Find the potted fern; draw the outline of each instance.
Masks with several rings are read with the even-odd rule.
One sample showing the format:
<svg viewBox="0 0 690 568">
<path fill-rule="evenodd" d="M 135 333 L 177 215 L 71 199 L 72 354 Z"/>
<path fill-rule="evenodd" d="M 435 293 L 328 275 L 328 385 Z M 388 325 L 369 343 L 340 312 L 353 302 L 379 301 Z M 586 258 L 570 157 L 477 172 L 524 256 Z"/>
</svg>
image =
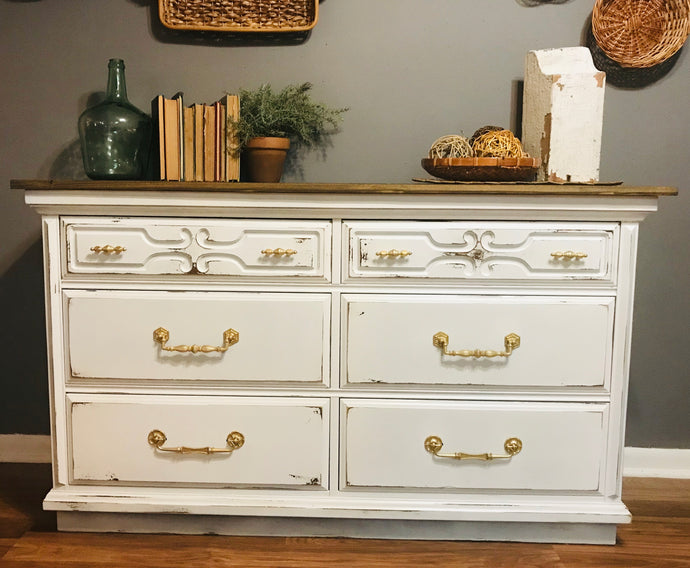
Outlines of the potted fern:
<svg viewBox="0 0 690 568">
<path fill-rule="evenodd" d="M 270 84 L 265 84 L 254 90 L 240 90 L 240 112 L 238 120 L 232 122 L 233 130 L 239 150 L 243 158 L 243 168 L 250 181 L 267 182 L 278 182 L 281 178 L 286 155 L 291 143 L 309 148 L 321 145 L 326 141 L 328 135 L 336 130 L 346 108 L 330 108 L 311 99 L 310 92 L 313 84 L 306 82 L 301 84 L 287 86 L 278 92 L 274 91 Z"/>
</svg>

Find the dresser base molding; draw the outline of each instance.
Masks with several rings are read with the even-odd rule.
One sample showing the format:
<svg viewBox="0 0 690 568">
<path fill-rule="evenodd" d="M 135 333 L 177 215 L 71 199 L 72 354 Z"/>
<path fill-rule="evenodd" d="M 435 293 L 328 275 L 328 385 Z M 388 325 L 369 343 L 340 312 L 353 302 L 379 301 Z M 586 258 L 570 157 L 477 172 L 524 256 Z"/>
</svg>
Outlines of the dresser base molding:
<svg viewBox="0 0 690 568">
<path fill-rule="evenodd" d="M 123 513 L 231 517 L 279 517 L 331 519 L 366 519 L 462 521 L 496 522 L 561 523 L 623 524 L 630 522 L 631 516 L 624 504 L 618 499 L 577 495 L 512 495 L 499 493 L 458 496 L 431 494 L 427 498 L 391 495 L 367 495 L 335 496 L 321 493 L 300 491 L 300 495 L 286 495 L 282 492 L 251 491 L 246 495 L 221 489 L 109 488 L 95 486 L 81 489 L 59 488 L 51 490 L 44 500 L 44 508 L 59 512 L 110 513 L 119 514 Z"/>
<path fill-rule="evenodd" d="M 202 515 L 85 513 L 70 511 L 58 513 L 58 530 L 72 532 L 112 532 L 145 533 L 200 534 L 275 537 L 317 537 L 420 540 L 515 541 L 520 542 L 613 545 L 616 541 L 616 524 L 515 522 L 426 521 L 382 519 L 330 518 L 243 517 L 206 516 Z"/>
</svg>

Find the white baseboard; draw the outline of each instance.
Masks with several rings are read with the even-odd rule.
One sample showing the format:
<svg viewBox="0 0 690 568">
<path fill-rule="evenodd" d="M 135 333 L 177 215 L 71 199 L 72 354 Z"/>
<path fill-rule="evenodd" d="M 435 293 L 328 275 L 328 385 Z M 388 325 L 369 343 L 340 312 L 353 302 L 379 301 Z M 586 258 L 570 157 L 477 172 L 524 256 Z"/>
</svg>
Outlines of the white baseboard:
<svg viewBox="0 0 690 568">
<path fill-rule="evenodd" d="M 690 449 L 670 449 L 625 447 L 624 452 L 624 477 L 653 477 L 690 479 Z"/>
<path fill-rule="evenodd" d="M 690 479 L 690 449 L 669 449 L 625 447 L 624 452 L 624 477 L 653 477 Z M 51 459 L 51 449 L 50 436 L 44 435 L 33 435 L 12 434 L 8 435 L 0 435 L 0 462 L 27 463 L 49 463 Z"/>
<path fill-rule="evenodd" d="M 49 435 L 43 435 L 6 434 L 0 436 L 0 462 L 21 463 L 51 463 L 51 440 Z"/>
</svg>

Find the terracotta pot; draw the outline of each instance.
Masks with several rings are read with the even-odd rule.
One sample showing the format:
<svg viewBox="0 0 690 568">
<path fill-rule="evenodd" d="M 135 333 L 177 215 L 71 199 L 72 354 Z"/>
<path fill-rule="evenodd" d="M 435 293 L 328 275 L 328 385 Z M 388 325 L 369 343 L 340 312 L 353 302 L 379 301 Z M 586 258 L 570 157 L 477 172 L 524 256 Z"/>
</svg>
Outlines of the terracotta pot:
<svg viewBox="0 0 690 568">
<path fill-rule="evenodd" d="M 254 182 L 279 182 L 283 172 L 283 168 L 287 152 L 290 146 L 290 142 L 288 138 L 273 137 L 257 137 L 249 140 L 243 152 L 244 163 L 249 181 Z"/>
</svg>

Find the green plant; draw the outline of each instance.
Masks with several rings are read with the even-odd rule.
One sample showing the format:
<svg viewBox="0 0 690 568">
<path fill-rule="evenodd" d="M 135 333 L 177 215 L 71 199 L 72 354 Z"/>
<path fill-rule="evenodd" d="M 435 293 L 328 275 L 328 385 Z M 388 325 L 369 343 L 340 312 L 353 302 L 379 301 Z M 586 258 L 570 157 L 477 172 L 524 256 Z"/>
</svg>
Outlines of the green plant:
<svg viewBox="0 0 690 568">
<path fill-rule="evenodd" d="M 309 147 L 318 146 L 324 142 L 326 136 L 336 130 L 346 108 L 330 108 L 311 99 L 310 92 L 313 84 L 307 82 L 297 85 L 290 85 L 275 93 L 270 84 L 265 84 L 255 90 L 240 90 L 240 115 L 238 121 L 233 121 L 234 130 L 237 135 L 240 149 L 244 147 L 249 139 L 257 137 L 288 137 L 292 142 Z"/>
</svg>

